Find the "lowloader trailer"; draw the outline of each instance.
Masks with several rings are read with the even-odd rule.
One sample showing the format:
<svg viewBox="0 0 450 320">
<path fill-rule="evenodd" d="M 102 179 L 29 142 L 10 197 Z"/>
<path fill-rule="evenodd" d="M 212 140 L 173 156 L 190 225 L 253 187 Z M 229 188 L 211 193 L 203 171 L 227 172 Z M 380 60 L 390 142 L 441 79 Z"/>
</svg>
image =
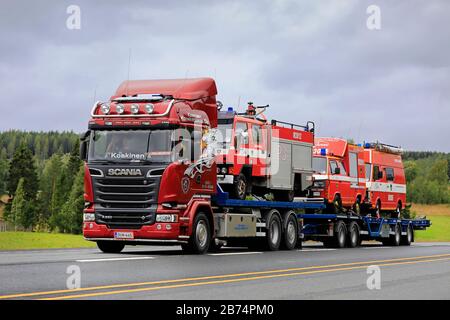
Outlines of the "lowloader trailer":
<svg viewBox="0 0 450 320">
<path fill-rule="evenodd" d="M 251 211 L 251 215 L 256 221 L 256 232 L 248 235 L 252 237 L 264 237 L 265 241 L 260 243 L 271 250 L 276 250 L 280 247 L 277 243 L 278 226 L 274 226 L 272 215 L 277 214 L 281 222 L 281 248 L 290 249 L 301 247 L 302 241 L 312 240 L 323 242 L 325 247 L 343 248 L 348 247 L 353 248 L 361 245 L 362 240 L 375 240 L 391 246 L 410 245 L 414 240 L 414 230 L 424 230 L 431 225 L 431 221 L 426 219 L 410 219 L 378 218 L 367 216 L 361 216 L 351 213 L 302 213 L 298 210 L 322 210 L 327 208 L 323 198 L 295 198 L 295 202 L 288 202 L 257 200 L 241 200 L 229 199 L 227 194 L 218 186 L 218 194 L 212 200 L 218 213 L 217 226 L 217 236 L 219 240 L 230 240 L 230 235 L 237 236 L 242 228 L 250 231 L 250 226 L 244 222 L 248 214 L 236 212 Z M 249 243 L 254 247 L 255 243 L 252 239 Z M 230 229 L 235 229 L 233 233 L 227 234 Z M 294 239 L 293 233 L 297 234 L 297 239 Z"/>
</svg>

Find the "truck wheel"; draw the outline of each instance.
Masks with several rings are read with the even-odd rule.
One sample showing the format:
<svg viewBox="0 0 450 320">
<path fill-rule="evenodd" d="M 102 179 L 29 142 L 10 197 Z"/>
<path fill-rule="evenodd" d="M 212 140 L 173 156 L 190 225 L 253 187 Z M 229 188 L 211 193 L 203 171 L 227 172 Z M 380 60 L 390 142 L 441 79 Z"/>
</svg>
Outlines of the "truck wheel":
<svg viewBox="0 0 450 320">
<path fill-rule="evenodd" d="M 349 225 L 348 230 L 348 236 L 347 241 L 348 247 L 353 248 L 357 247 L 360 243 L 360 230 L 359 226 L 356 222 L 352 221 Z"/>
<path fill-rule="evenodd" d="M 266 245 L 267 249 L 271 251 L 275 251 L 279 249 L 281 241 L 282 233 L 282 227 L 281 220 L 276 210 L 273 210 L 271 214 L 269 214 L 269 217 L 267 222 L 266 235 Z"/>
<path fill-rule="evenodd" d="M 401 230 L 398 224 L 396 224 L 394 228 L 395 235 L 390 235 L 388 244 L 389 243 L 392 246 L 399 246 L 401 241 Z"/>
<path fill-rule="evenodd" d="M 407 234 L 406 235 L 401 237 L 401 245 L 410 246 L 413 241 L 413 230 L 411 226 L 412 225 L 408 225 L 407 230 L 406 229 Z"/>
<path fill-rule="evenodd" d="M 241 200 L 245 200 L 247 193 L 248 183 L 247 185 L 247 180 L 244 174 L 242 174 L 242 173 L 235 177 L 232 189 L 231 196 L 233 198 Z"/>
<path fill-rule="evenodd" d="M 335 227 L 334 243 L 336 248 L 343 248 L 346 246 L 347 232 L 346 226 L 344 222 L 340 221 L 338 221 Z"/>
<path fill-rule="evenodd" d="M 100 250 L 105 253 L 119 253 L 124 249 L 125 245 L 123 242 L 113 241 L 97 241 L 97 245 Z"/>
<path fill-rule="evenodd" d="M 334 213 L 337 214 L 342 213 L 343 209 L 342 205 L 342 201 L 339 195 L 336 195 L 333 201 L 333 203 Z"/>
<path fill-rule="evenodd" d="M 283 237 L 282 248 L 288 250 L 292 250 L 296 248 L 298 239 L 298 225 L 297 220 L 294 215 L 289 215 L 286 222 L 284 230 Z"/>
<path fill-rule="evenodd" d="M 376 218 L 380 218 L 381 214 L 381 202 L 378 200 L 376 204 L 375 210 L 375 214 Z"/>
<path fill-rule="evenodd" d="M 401 203 L 398 203 L 397 207 L 395 211 L 392 216 L 392 218 L 395 218 L 400 219 L 401 217 L 402 212 Z"/>
<path fill-rule="evenodd" d="M 358 198 L 355 203 L 353 207 L 355 214 L 359 216 L 361 215 L 361 200 Z"/>
<path fill-rule="evenodd" d="M 198 213 L 194 219 L 193 230 L 192 234 L 187 244 L 182 244 L 182 247 L 187 253 L 202 254 L 206 253 L 208 251 L 211 240 L 211 233 L 208 219 L 204 213 Z"/>
</svg>

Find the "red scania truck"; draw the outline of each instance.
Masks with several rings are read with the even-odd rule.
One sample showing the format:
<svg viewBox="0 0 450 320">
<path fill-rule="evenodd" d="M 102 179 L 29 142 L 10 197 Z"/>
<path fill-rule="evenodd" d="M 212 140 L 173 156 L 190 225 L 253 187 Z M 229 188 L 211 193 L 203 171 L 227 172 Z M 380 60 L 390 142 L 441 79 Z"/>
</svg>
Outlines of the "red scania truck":
<svg viewBox="0 0 450 320">
<path fill-rule="evenodd" d="M 355 216 L 348 213 L 318 213 L 306 214 L 300 209 L 319 212 L 327 207 L 323 198 L 298 197 L 293 201 L 276 201 L 231 199 L 217 182 L 218 173 L 215 156 L 208 152 L 208 132 L 217 127 L 218 115 L 216 96 L 217 90 L 214 80 L 210 78 L 197 79 L 124 81 L 107 103 L 96 102 L 93 108 L 87 131 L 81 137 L 80 154 L 85 163 L 85 206 L 83 214 L 83 234 L 85 239 L 96 242 L 100 250 L 111 253 L 118 253 L 127 245 L 156 244 L 180 244 L 186 252 L 203 253 L 224 243 L 243 243 L 275 251 L 281 247 L 292 249 L 301 245 L 301 241 L 307 239 L 323 241 L 325 245 L 338 247 L 358 245 L 362 239 L 374 239 L 395 245 L 410 244 L 413 239 L 413 230 L 426 228 L 431 223 L 427 220 L 385 219 Z M 295 188 L 295 178 L 289 170 L 295 170 L 295 166 L 289 166 L 285 178 L 290 181 L 289 188 L 285 185 L 281 189 Z M 312 130 L 306 128 L 302 130 L 287 130 L 293 134 L 312 135 Z M 308 158 L 312 164 L 312 151 Z M 304 147 L 313 149 L 307 142 Z M 273 122 L 272 127 L 279 126 Z"/>
</svg>

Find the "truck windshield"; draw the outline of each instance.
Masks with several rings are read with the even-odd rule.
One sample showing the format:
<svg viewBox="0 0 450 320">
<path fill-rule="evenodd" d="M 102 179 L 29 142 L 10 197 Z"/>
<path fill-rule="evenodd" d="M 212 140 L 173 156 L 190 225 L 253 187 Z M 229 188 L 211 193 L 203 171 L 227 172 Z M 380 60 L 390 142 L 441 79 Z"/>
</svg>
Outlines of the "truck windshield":
<svg viewBox="0 0 450 320">
<path fill-rule="evenodd" d="M 313 169 L 316 173 L 325 174 L 327 173 L 327 159 L 323 157 L 313 157 Z"/>
<path fill-rule="evenodd" d="M 219 124 L 217 128 L 217 132 L 216 137 L 217 141 L 222 147 L 226 148 L 230 145 L 231 141 L 232 131 L 232 123 L 228 124 Z"/>
<path fill-rule="evenodd" d="M 89 149 L 89 161 L 96 161 L 131 162 L 171 162 L 172 150 L 172 144 L 171 142 L 173 130 L 159 130 L 149 131 L 143 130 L 129 131 L 121 130 L 109 131 L 103 130 L 101 131 L 94 131 L 91 135 L 91 139 Z"/>
</svg>

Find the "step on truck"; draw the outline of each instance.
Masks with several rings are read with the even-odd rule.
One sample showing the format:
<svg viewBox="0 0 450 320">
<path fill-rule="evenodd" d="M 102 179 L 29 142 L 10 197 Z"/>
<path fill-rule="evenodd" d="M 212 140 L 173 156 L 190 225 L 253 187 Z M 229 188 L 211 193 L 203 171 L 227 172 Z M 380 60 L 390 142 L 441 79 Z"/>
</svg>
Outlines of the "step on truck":
<svg viewBox="0 0 450 320">
<path fill-rule="evenodd" d="M 85 162 L 83 232 L 85 239 L 96 242 L 101 251 L 111 253 L 120 252 L 127 245 L 158 244 L 180 244 L 185 251 L 195 253 L 204 253 L 225 244 L 243 244 L 263 249 L 276 250 L 281 247 L 292 249 L 301 245 L 301 240 L 311 238 L 330 243 L 338 243 L 336 239 L 344 234 L 346 239 L 351 233 L 353 220 L 358 222 L 360 237 L 389 239 L 400 232 L 400 237 L 407 235 L 409 230 L 420 227 L 425 229 L 429 221 L 389 220 L 363 220 L 359 217 L 349 217 L 344 215 L 304 214 L 305 210 L 319 212 L 325 208 L 324 198 L 297 198 L 293 201 L 242 200 L 230 198 L 217 183 L 217 166 L 208 144 L 209 131 L 217 127 L 218 117 L 216 96 L 217 90 L 214 80 L 209 78 L 197 79 L 124 81 L 108 102 L 96 102 L 93 107 L 87 131 L 81 136 L 80 154 Z"/>
</svg>

